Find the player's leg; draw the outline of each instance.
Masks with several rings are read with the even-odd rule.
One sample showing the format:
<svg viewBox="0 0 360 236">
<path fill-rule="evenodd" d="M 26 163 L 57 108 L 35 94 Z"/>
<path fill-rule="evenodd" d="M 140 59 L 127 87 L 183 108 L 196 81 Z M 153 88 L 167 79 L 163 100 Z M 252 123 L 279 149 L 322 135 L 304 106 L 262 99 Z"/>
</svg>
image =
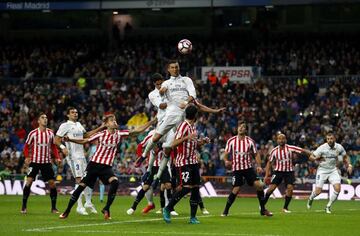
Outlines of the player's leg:
<svg viewBox="0 0 360 236">
<path fill-rule="evenodd" d="M 153 136 L 148 142 L 143 152 L 140 157 L 139 156 L 135 162 L 135 167 L 139 167 L 143 161 L 144 161 L 151 150 L 153 150 L 153 149 L 158 141 L 162 138 L 163 134 L 161 133 L 155 132 Z M 150 158 L 149 167 L 151 168 L 154 162 L 155 158 L 151 159 Z M 151 166 L 150 164 L 151 162 Z"/>
<path fill-rule="evenodd" d="M 332 205 L 337 199 L 341 189 L 341 178 L 337 170 L 330 174 L 329 179 L 330 184 L 333 186 L 334 190 L 331 194 L 329 198 L 329 200 L 326 206 L 326 210 L 325 208 L 326 213 L 330 214 L 331 212 L 331 207 Z"/>
<path fill-rule="evenodd" d="M 39 170 L 38 165 L 39 164 L 34 163 L 30 163 L 28 170 L 28 172 L 25 185 L 23 191 L 23 196 L 21 212 L 22 214 L 26 214 L 27 212 L 27 203 L 30 193 L 31 186 L 33 182 L 33 181 L 38 173 Z"/>
<path fill-rule="evenodd" d="M 286 213 L 291 213 L 291 211 L 289 211 L 288 207 L 290 202 L 292 198 L 294 187 L 294 185 L 292 184 L 287 184 L 287 187 L 285 195 L 285 202 L 283 208 L 283 212 Z"/>
<path fill-rule="evenodd" d="M 315 188 L 311 193 L 307 202 L 307 207 L 309 210 L 312 206 L 312 205 L 314 198 L 320 194 L 322 190 L 323 186 L 325 182 L 328 178 L 328 174 L 326 173 L 324 173 L 320 170 L 318 170 L 316 174 L 316 179 Z"/>
<path fill-rule="evenodd" d="M 166 191 L 165 186 L 166 185 L 162 183 L 160 186 L 160 205 L 162 209 L 165 207 L 165 201 L 166 203 L 165 196 L 165 189 Z"/>
<path fill-rule="evenodd" d="M 240 190 L 240 185 L 241 187 L 244 183 L 243 181 L 243 177 L 240 173 L 240 171 L 235 171 L 233 172 L 232 183 L 232 190 L 229 195 L 227 200 L 226 205 L 221 216 L 226 216 L 229 214 L 229 210 L 236 198 L 236 197 Z"/>
<path fill-rule="evenodd" d="M 83 193 L 85 198 L 85 202 L 84 207 L 90 210 L 90 212 L 96 214 L 98 213 L 94 205 L 91 200 L 92 196 L 93 189 L 88 186 L 87 186 L 84 191 Z M 80 167 L 81 176 L 83 176 L 85 172 L 87 164 L 85 158 L 82 158 L 78 160 Z"/>
<path fill-rule="evenodd" d="M 66 159 L 74 178 L 75 178 L 75 187 L 74 191 L 77 189 L 80 183 L 83 176 L 83 171 L 81 170 L 81 166 L 79 161 L 77 160 L 79 159 L 72 159 L 68 158 Z M 78 214 L 83 215 L 88 215 L 85 208 L 84 208 L 82 200 L 83 193 L 81 193 L 81 194 L 78 198 L 77 202 L 77 206 L 76 210 Z"/>
<path fill-rule="evenodd" d="M 145 199 L 146 198 L 148 203 L 146 207 L 142 210 L 142 213 L 146 214 L 150 211 L 155 208 L 154 199 L 153 201 L 153 196 L 154 192 L 152 187 L 150 185 L 150 188 L 146 191 L 145 195 Z"/>
<path fill-rule="evenodd" d="M 128 209 L 127 212 L 128 215 L 132 215 L 135 211 L 136 210 L 138 205 L 144 197 L 146 192 L 147 192 L 150 187 L 150 185 L 153 179 L 154 174 L 156 170 L 156 167 L 153 167 L 151 172 L 153 173 L 149 176 L 149 177 L 143 184 L 142 188 L 141 189 L 138 193 L 131 207 L 131 208 Z"/>
<path fill-rule="evenodd" d="M 105 186 L 100 180 L 99 183 L 99 198 L 100 202 L 103 202 L 104 198 Z"/>
<path fill-rule="evenodd" d="M 285 213 L 291 213 L 288 208 L 290 202 L 292 198 L 294 188 L 295 178 L 294 172 L 288 172 L 286 173 L 285 174 L 284 179 L 286 187 L 287 187 L 285 197 L 285 201 L 283 209 L 284 214 Z"/>
<path fill-rule="evenodd" d="M 174 206 L 187 194 L 192 190 L 188 187 L 188 186 L 190 171 L 189 173 L 189 168 L 188 166 L 184 166 L 179 169 L 180 179 L 180 185 L 182 186 L 181 190 L 176 192 L 170 201 L 168 205 L 164 208 L 163 213 L 164 219 L 166 222 L 170 222 L 170 213 L 173 208 L 174 210 Z"/>
<path fill-rule="evenodd" d="M 111 171 L 112 175 L 107 181 L 108 184 L 109 182 L 110 187 L 108 192 L 108 196 L 106 204 L 102 211 L 102 212 L 104 215 L 105 220 L 111 219 L 110 214 L 110 207 L 112 204 L 116 196 L 117 190 L 119 185 L 118 178 L 114 175 L 110 166 L 109 167 L 108 172 L 110 173 Z"/>
<path fill-rule="evenodd" d="M 275 182 L 272 182 L 272 183 L 267 190 L 265 194 L 264 201 L 263 203 L 265 207 L 265 205 L 266 205 L 270 197 L 273 192 L 278 186 Z"/>
<path fill-rule="evenodd" d="M 197 220 L 196 215 L 198 207 L 200 196 L 199 188 L 200 184 L 200 177 L 199 166 L 197 165 L 190 165 L 191 168 L 190 173 L 190 180 L 191 187 L 190 185 L 191 190 L 190 203 L 190 210 L 191 208 L 190 215 L 190 224 L 197 224 L 201 223 Z"/>
<path fill-rule="evenodd" d="M 73 206 L 78 200 L 81 194 L 87 186 L 90 186 L 92 189 L 99 175 L 100 169 L 101 171 L 99 164 L 91 162 L 87 166 L 85 174 L 86 173 L 75 190 L 72 194 L 69 201 L 68 205 L 65 211 L 60 215 L 60 219 L 64 219 L 67 218 Z"/>
<path fill-rule="evenodd" d="M 172 191 L 172 187 L 171 178 L 172 180 L 171 173 L 171 169 L 168 167 L 167 167 L 162 174 L 160 178 L 160 181 L 162 184 L 164 192 L 164 197 L 163 201 L 164 207 L 166 204 L 166 199 L 167 197 L 167 203 L 169 203 L 173 196 Z M 172 216 L 176 216 L 180 215 L 173 209 L 170 209 L 170 213 Z M 165 194 L 166 196 L 166 198 L 165 199 Z M 164 208 L 163 206 L 162 208 Z"/>
<path fill-rule="evenodd" d="M 49 164 L 43 164 L 40 168 L 41 173 L 45 182 L 48 182 L 49 187 L 50 191 L 51 207 L 51 212 L 54 213 L 59 213 L 59 212 L 56 208 L 57 195 L 57 191 L 55 181 L 55 174 L 53 170 L 52 164 L 48 163 Z"/>
</svg>

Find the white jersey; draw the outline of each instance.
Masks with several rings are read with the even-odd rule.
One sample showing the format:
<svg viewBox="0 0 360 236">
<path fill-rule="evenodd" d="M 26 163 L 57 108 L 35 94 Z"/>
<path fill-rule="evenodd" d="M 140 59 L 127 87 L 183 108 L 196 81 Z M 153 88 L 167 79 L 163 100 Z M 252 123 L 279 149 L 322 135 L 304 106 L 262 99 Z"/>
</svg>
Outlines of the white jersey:
<svg viewBox="0 0 360 236">
<path fill-rule="evenodd" d="M 192 80 L 188 77 L 184 77 L 180 75 L 178 77 L 174 77 L 172 76 L 167 80 L 162 83 L 162 87 L 168 88 L 167 89 L 166 96 L 169 102 L 168 101 L 168 106 L 166 110 L 167 114 L 173 114 L 178 115 L 178 114 L 182 115 L 184 113 L 184 109 L 181 109 L 179 106 L 181 103 L 187 100 L 189 96 L 192 96 L 195 100 L 196 98 L 196 91 Z"/>
<path fill-rule="evenodd" d="M 327 144 L 329 143 L 324 143 L 316 149 L 313 153 L 316 157 L 317 159 L 322 158 L 324 158 L 324 161 L 321 161 L 319 165 L 319 170 L 328 171 L 332 171 L 337 168 L 336 167 L 337 160 L 342 161 L 344 156 L 346 155 L 346 151 L 345 150 L 341 144 L 335 143 L 334 147 L 332 148 Z"/>
<path fill-rule="evenodd" d="M 61 124 L 56 134 L 57 136 L 61 137 L 68 136 L 69 138 L 76 139 L 83 139 L 83 136 L 86 131 L 82 125 L 78 122 L 74 122 L 69 120 L 66 122 Z M 71 142 L 65 142 L 66 146 L 69 152 L 69 156 L 67 158 L 71 159 L 84 158 L 85 158 L 83 145 L 82 144 L 78 144 Z"/>
<path fill-rule="evenodd" d="M 159 108 L 160 104 L 164 103 L 168 103 L 166 96 L 161 96 L 158 89 L 156 88 L 151 92 L 149 93 L 148 97 L 153 106 L 155 106 L 157 109 L 157 119 L 159 123 L 164 117 L 166 112 L 166 109 L 161 109 Z"/>
</svg>

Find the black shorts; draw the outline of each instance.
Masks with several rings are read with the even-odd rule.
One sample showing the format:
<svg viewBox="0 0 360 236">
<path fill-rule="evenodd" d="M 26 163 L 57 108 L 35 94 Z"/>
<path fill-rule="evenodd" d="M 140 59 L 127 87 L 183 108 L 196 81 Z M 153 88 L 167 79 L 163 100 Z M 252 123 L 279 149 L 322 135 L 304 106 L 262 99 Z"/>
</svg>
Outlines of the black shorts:
<svg viewBox="0 0 360 236">
<path fill-rule="evenodd" d="M 160 182 L 161 184 L 166 183 L 171 183 L 171 179 L 170 174 L 168 168 L 169 167 L 166 167 L 163 172 L 160 178 Z M 157 167 L 153 166 L 151 170 L 151 174 L 148 179 L 144 182 L 144 185 L 151 185 L 151 184 L 153 181 L 154 176 L 158 173 L 159 167 Z"/>
<path fill-rule="evenodd" d="M 295 178 L 294 171 L 285 172 L 283 171 L 274 171 L 274 172 L 271 179 L 271 184 L 280 185 L 284 179 L 285 186 L 286 185 L 291 184 L 292 186 L 295 182 Z"/>
<path fill-rule="evenodd" d="M 44 164 L 39 163 L 35 163 L 31 162 L 29 166 L 28 173 L 27 177 L 31 177 L 34 179 L 39 172 L 40 170 L 42 177 L 42 178 L 46 183 L 48 180 L 55 179 L 55 174 L 53 170 L 52 165 L 51 163 L 42 163 Z"/>
<path fill-rule="evenodd" d="M 178 168 L 178 185 L 184 186 L 185 185 L 200 185 L 201 178 L 198 164 L 192 164 L 190 165 L 186 165 Z"/>
<path fill-rule="evenodd" d="M 101 164 L 93 162 L 89 162 L 89 163 L 86 168 L 86 170 L 82 179 L 81 180 L 82 183 L 87 184 L 85 185 L 93 189 L 97 179 L 98 177 L 104 185 L 105 185 L 109 184 L 108 179 L 115 176 L 111 166 L 103 164 Z"/>
<path fill-rule="evenodd" d="M 241 186 L 245 183 L 244 178 L 249 186 L 253 186 L 254 182 L 257 180 L 257 176 L 253 168 L 249 168 L 249 169 L 242 170 L 238 170 L 233 172 L 232 183 L 232 187 Z"/>
</svg>

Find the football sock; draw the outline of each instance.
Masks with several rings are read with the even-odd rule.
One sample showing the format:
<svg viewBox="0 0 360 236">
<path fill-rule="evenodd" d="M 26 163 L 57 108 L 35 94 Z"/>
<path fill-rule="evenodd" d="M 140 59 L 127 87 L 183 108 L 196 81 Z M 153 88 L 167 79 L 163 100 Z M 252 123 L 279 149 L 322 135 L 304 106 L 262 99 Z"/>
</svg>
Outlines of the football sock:
<svg viewBox="0 0 360 236">
<path fill-rule="evenodd" d="M 136 210 L 137 206 L 143 198 L 145 195 L 145 191 L 142 189 L 141 189 L 138 194 L 134 202 L 133 203 L 132 207 L 130 207 L 134 210 Z"/>
<path fill-rule="evenodd" d="M 196 215 L 197 210 L 198 206 L 199 198 L 200 198 L 199 187 L 195 187 L 191 189 L 190 203 L 191 213 L 191 218 L 195 217 Z"/>
<path fill-rule="evenodd" d="M 54 188 L 50 188 L 50 193 L 51 205 L 52 209 L 56 209 L 57 194 L 57 190 L 56 187 Z"/>
<path fill-rule="evenodd" d="M 231 192 L 228 197 L 228 199 L 223 213 L 228 214 L 228 212 L 231 206 L 235 200 L 236 199 L 236 195 L 235 194 Z"/>
<path fill-rule="evenodd" d="M 148 164 L 147 171 L 147 172 L 151 172 L 151 170 L 155 161 L 156 157 L 155 152 L 152 150 L 151 150 Z"/>
<path fill-rule="evenodd" d="M 166 208 L 170 210 L 174 209 L 174 207 L 181 199 L 182 198 L 191 191 L 191 189 L 186 187 L 183 187 L 181 190 L 175 193 L 173 198 L 170 201 Z"/>
<path fill-rule="evenodd" d="M 262 189 L 261 191 L 257 191 L 257 197 L 260 205 L 261 211 L 264 211 L 265 210 L 264 203 L 264 192 Z"/>
<path fill-rule="evenodd" d="M 204 209 L 205 207 L 203 201 L 201 197 L 199 197 L 199 200 L 198 204 L 200 208 L 200 209 Z"/>
<path fill-rule="evenodd" d="M 108 210 L 109 212 L 110 207 L 114 200 L 116 195 L 119 183 L 118 180 L 114 179 L 116 180 L 114 180 L 110 183 L 110 187 L 108 192 L 108 196 L 106 206 L 105 205 L 104 210 Z"/>
<path fill-rule="evenodd" d="M 85 201 L 86 203 L 91 204 L 92 189 L 90 187 L 86 187 L 84 191 Z"/>
<path fill-rule="evenodd" d="M 71 210 L 71 209 L 80 196 L 82 192 L 85 188 L 84 186 L 80 185 L 77 186 L 77 187 L 71 196 L 71 197 L 68 204 L 67 209 L 66 208 L 65 213 L 69 213 Z"/>
<path fill-rule="evenodd" d="M 26 184 L 23 190 L 23 199 L 22 208 L 26 208 L 27 206 L 27 201 L 30 194 L 30 190 L 31 186 L 28 186 Z"/>
<path fill-rule="evenodd" d="M 165 193 L 164 195 L 165 192 L 164 191 L 160 191 L 160 202 L 161 208 L 164 208 L 165 206 Z"/>
<path fill-rule="evenodd" d="M 286 209 L 288 209 L 288 206 L 292 198 L 291 196 L 285 196 L 285 203 L 283 208 Z"/>
<path fill-rule="evenodd" d="M 99 193 L 100 191 L 99 195 L 100 194 L 99 196 L 101 203 L 104 199 L 105 185 L 104 184 L 100 184 L 99 187 Z"/>
<path fill-rule="evenodd" d="M 160 164 L 158 171 L 156 175 L 156 178 L 160 179 L 161 176 L 165 168 L 167 168 L 167 164 L 169 160 L 169 157 L 164 153 L 161 161 Z"/>
<path fill-rule="evenodd" d="M 153 190 L 151 186 L 150 187 L 147 191 L 146 190 L 145 196 L 148 202 L 148 204 L 153 204 Z"/>
<path fill-rule="evenodd" d="M 334 202 L 337 200 L 339 193 L 340 192 L 333 191 L 333 192 L 330 197 L 328 204 L 327 202 L 327 207 L 331 207 L 331 206 L 333 203 Z"/>
</svg>

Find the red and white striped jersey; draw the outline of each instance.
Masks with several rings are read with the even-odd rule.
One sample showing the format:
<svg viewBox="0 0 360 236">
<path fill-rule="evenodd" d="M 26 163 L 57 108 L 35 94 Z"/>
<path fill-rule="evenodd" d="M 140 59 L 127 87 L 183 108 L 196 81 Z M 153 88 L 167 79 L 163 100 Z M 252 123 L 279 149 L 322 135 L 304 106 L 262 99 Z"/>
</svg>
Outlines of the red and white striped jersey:
<svg viewBox="0 0 360 236">
<path fill-rule="evenodd" d="M 145 138 L 138 144 L 137 149 L 137 155 L 140 156 L 150 140 L 151 140 L 155 132 L 155 128 L 154 130 L 151 130 Z M 160 162 L 162 157 L 163 152 L 161 150 L 160 153 L 156 147 L 155 150 L 153 148 L 150 152 L 150 155 L 155 155 L 156 158 L 155 159 L 153 166 L 157 167 L 160 166 Z"/>
<path fill-rule="evenodd" d="M 97 148 L 95 153 L 92 157 L 90 161 L 101 164 L 112 166 L 113 164 L 114 159 L 116 155 L 118 145 L 123 137 L 125 137 L 129 135 L 129 130 L 116 130 L 112 135 L 108 130 L 104 130 L 95 134 L 89 138 L 90 142 L 98 139 L 98 143 Z"/>
<path fill-rule="evenodd" d="M 177 146 L 177 155 L 175 161 L 175 167 L 181 167 L 187 165 L 193 164 L 197 164 L 198 162 L 196 152 L 197 145 L 197 141 L 195 140 L 187 140 Z M 190 135 L 191 134 L 196 133 L 196 131 L 195 127 L 185 120 L 181 123 L 177 129 L 175 136 L 176 140 Z"/>
<path fill-rule="evenodd" d="M 277 171 L 284 171 L 286 172 L 293 171 L 293 165 L 292 161 L 293 157 L 293 153 L 299 153 L 303 152 L 303 149 L 299 147 L 286 144 L 285 143 L 285 147 L 277 146 L 271 150 L 269 157 L 269 161 L 271 161 L 272 162 L 275 158 L 275 166 L 274 170 Z"/>
<path fill-rule="evenodd" d="M 246 136 L 242 139 L 239 138 L 239 136 L 233 136 L 228 140 L 226 144 L 225 151 L 232 154 L 232 171 L 243 170 L 248 169 L 252 167 L 252 162 L 251 155 L 257 153 L 256 145 L 254 140 L 247 136 Z"/>
<path fill-rule="evenodd" d="M 25 149 L 26 151 L 28 146 L 31 149 L 30 154 L 31 162 L 36 163 L 50 163 L 51 161 L 51 148 L 53 151 L 55 147 L 54 140 L 54 132 L 50 129 L 46 128 L 46 130 L 41 132 L 40 127 L 36 129 L 32 130 L 29 134 L 26 140 L 25 144 L 26 148 Z"/>
</svg>

